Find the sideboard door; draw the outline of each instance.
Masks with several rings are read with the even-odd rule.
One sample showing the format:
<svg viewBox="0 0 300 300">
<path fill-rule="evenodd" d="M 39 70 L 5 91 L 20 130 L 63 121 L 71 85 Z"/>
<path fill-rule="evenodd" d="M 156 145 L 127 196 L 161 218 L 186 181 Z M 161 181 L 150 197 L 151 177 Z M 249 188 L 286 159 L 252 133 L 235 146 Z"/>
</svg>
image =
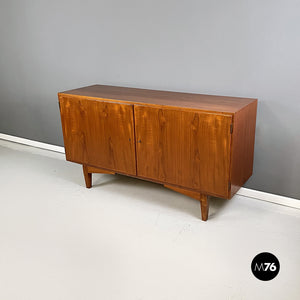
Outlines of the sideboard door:
<svg viewBox="0 0 300 300">
<path fill-rule="evenodd" d="M 67 160 L 80 163 L 117 171 L 132 175 L 136 175 L 136 168 L 134 139 L 133 106 L 131 105 L 95 100 L 90 100 L 68 96 L 60 96 L 60 108 L 66 155 Z"/>
<path fill-rule="evenodd" d="M 136 133 L 137 169 L 137 175 L 141 177 L 147 178 L 205 192 L 209 194 L 227 198 L 229 192 L 228 188 L 229 184 L 230 152 L 231 137 L 230 128 L 232 121 L 232 115 L 215 114 L 196 111 L 192 111 L 167 108 L 161 108 L 141 106 L 135 105 L 134 109 Z"/>
</svg>

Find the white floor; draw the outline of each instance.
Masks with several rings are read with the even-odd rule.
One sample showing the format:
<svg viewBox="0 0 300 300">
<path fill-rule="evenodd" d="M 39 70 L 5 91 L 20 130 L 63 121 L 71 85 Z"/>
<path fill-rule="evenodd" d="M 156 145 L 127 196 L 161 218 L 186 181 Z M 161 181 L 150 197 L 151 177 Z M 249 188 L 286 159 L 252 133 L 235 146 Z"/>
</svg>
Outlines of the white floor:
<svg viewBox="0 0 300 300">
<path fill-rule="evenodd" d="M 187 299 L 300 299 L 300 210 L 236 195 L 231 201 L 212 198 L 208 222 L 200 221 L 199 202 L 155 184 L 117 175 L 94 175 L 93 189 L 85 189 L 81 166 L 64 161 L 64 155 L 0 140 L 0 299 L 44 300 L 49 299 L 75 300 L 108 299 L 164 300 Z M 251 274 L 250 265 L 254 255 L 266 251 L 271 252 L 277 256 L 281 265 L 280 273 L 274 280 L 266 282 L 260 281 Z"/>
</svg>

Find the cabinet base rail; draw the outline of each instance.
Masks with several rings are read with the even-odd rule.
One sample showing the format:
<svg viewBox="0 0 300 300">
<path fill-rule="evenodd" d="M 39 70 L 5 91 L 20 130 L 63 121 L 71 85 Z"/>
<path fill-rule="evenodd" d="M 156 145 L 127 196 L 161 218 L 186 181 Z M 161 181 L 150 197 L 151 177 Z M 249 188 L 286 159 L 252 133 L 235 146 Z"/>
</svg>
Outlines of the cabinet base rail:
<svg viewBox="0 0 300 300">
<path fill-rule="evenodd" d="M 167 184 L 163 184 L 164 186 L 165 187 L 179 193 L 183 194 L 199 201 L 200 202 L 201 212 L 201 217 L 203 221 L 207 221 L 209 212 L 209 206 L 208 195 L 199 192 L 186 189 L 171 185 Z M 115 174 L 115 172 L 106 170 L 104 169 L 93 167 L 87 165 L 83 165 L 83 171 L 86 187 L 87 188 L 91 188 L 92 186 L 92 173 Z"/>
</svg>

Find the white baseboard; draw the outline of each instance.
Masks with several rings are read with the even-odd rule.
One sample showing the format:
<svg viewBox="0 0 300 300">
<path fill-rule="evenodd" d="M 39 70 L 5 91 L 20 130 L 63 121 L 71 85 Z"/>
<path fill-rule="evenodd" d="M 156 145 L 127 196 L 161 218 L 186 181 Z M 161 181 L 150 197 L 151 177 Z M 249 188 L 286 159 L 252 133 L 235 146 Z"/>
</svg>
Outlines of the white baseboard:
<svg viewBox="0 0 300 300">
<path fill-rule="evenodd" d="M 264 201 L 271 202 L 277 204 L 291 207 L 295 208 L 300 209 L 300 200 L 299 200 L 292 198 L 274 194 L 260 191 L 241 187 L 239 190 L 236 194 L 242 196 L 248 197 L 249 198 L 253 198 Z"/>
<path fill-rule="evenodd" d="M 40 142 L 27 139 L 14 136 L 0 133 L 0 139 L 13 142 L 30 146 L 43 149 L 57 152 L 61 153 L 65 153 L 65 151 L 64 147 L 54 145 Z"/>
<path fill-rule="evenodd" d="M 271 202 L 277 204 L 291 207 L 295 208 L 300 209 L 300 200 L 295 199 L 270 193 L 259 191 L 242 187 L 237 193 L 237 195 L 244 196 L 249 198 L 253 198 L 264 201 Z M 27 139 L 0 133 L 0 139 L 30 146 L 43 149 L 57 152 L 61 153 L 65 153 L 64 147 L 49 144 L 35 141 Z"/>
</svg>

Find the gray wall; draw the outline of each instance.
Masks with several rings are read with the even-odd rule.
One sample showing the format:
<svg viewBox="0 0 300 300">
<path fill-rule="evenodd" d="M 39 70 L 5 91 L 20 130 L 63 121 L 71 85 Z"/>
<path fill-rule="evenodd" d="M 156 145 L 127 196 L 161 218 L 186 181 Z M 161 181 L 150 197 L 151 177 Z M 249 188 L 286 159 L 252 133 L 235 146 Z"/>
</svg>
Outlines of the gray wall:
<svg viewBox="0 0 300 300">
<path fill-rule="evenodd" d="M 250 1 L 234 0 L 184 0 L 136 0 L 72 0 L 0 0 L 0 69 L 0 132 L 58 145 L 63 144 L 56 92 L 64 90 L 97 83 L 168 90 L 251 97 L 259 98 L 255 153 L 254 176 L 247 182 L 246 187 L 300 199 L 300 98 L 300 1 L 286 0 L 254 0 Z"/>
</svg>

